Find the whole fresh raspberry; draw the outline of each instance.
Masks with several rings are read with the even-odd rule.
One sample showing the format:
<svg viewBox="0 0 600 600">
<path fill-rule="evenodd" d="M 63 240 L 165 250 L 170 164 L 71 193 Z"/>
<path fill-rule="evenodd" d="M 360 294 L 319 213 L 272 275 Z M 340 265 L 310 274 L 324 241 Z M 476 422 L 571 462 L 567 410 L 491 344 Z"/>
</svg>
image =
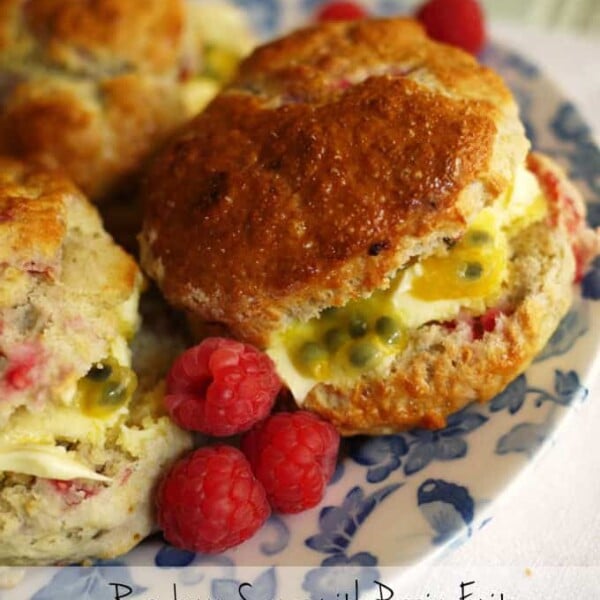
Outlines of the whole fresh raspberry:
<svg viewBox="0 0 600 600">
<path fill-rule="evenodd" d="M 430 0 L 419 8 L 416 15 L 419 21 L 424 25 L 428 35 L 435 40 L 459 47 L 473 54 L 477 54 L 482 48 L 486 38 L 484 17 L 482 9 L 476 0 Z"/>
<path fill-rule="evenodd" d="M 283 513 L 295 513 L 317 505 L 323 497 L 326 485 L 331 478 L 335 468 L 340 439 L 339 434 L 332 425 L 312 413 L 305 411 L 287 413 L 277 413 L 260 423 L 243 437 L 241 446 L 249 461 L 257 478 L 264 485 L 268 499 L 273 509 Z"/>
<path fill-rule="evenodd" d="M 281 385 L 272 361 L 269 357 L 252 346 L 228 339 L 213 337 L 205 340 L 184 352 L 174 363 L 167 378 L 166 406 L 173 420 L 183 428 L 215 436 L 229 436 L 245 431 L 269 414 Z"/>
<path fill-rule="evenodd" d="M 162 480 L 157 493 L 157 520 L 167 541 L 177 547 L 196 552 L 217 553 L 237 545 L 251 537 L 262 525 L 269 516 L 271 511 L 263 487 L 253 474 L 246 458 L 236 447 L 224 445 L 200 448 L 177 462 Z"/>
<path fill-rule="evenodd" d="M 327 3 L 320 7 L 315 16 L 316 21 L 335 21 L 354 20 L 363 18 L 367 16 L 367 12 L 361 5 L 351 1 L 333 1 Z"/>
</svg>

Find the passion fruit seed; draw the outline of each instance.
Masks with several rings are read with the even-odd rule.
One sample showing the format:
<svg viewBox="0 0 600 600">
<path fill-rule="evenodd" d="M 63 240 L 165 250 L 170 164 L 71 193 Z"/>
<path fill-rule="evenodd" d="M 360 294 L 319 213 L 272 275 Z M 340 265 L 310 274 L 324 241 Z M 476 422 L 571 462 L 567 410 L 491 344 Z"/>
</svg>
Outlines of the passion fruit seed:
<svg viewBox="0 0 600 600">
<path fill-rule="evenodd" d="M 327 318 L 331 318 L 335 316 L 338 312 L 340 308 L 334 307 L 329 307 L 325 309 L 320 313 L 320 317 Z"/>
<path fill-rule="evenodd" d="M 106 381 L 111 375 L 113 371 L 112 367 L 105 363 L 98 363 L 93 365 L 85 376 L 88 380 L 99 382 Z"/>
<path fill-rule="evenodd" d="M 483 271 L 483 266 L 478 262 L 469 262 L 464 265 L 461 275 L 464 279 L 471 280 L 475 280 L 479 279 L 482 275 Z"/>
<path fill-rule="evenodd" d="M 487 231 L 475 229 L 471 231 L 467 234 L 467 241 L 472 245 L 479 246 L 487 244 L 492 241 L 492 237 Z"/>
<path fill-rule="evenodd" d="M 350 319 L 348 326 L 348 330 L 352 338 L 359 338 L 363 336 L 367 333 L 368 329 L 368 324 L 366 319 L 361 315 L 353 315 Z"/>
<path fill-rule="evenodd" d="M 92 367 L 87 375 L 78 382 L 78 395 L 81 408 L 84 413 L 96 417 L 103 418 L 117 410 L 131 398 L 137 385 L 137 379 L 134 372 L 130 368 L 119 365 L 114 359 L 110 358 Z"/>
<path fill-rule="evenodd" d="M 377 356 L 378 352 L 377 348 L 372 343 L 365 341 L 354 343 L 349 349 L 348 358 L 351 364 L 356 367 L 364 367 L 369 363 Z"/>
<path fill-rule="evenodd" d="M 127 386 L 120 381 L 108 381 L 104 386 L 99 401 L 100 404 L 106 406 L 118 406 L 122 404 L 126 398 L 127 391 Z"/>
<path fill-rule="evenodd" d="M 343 329 L 339 328 L 330 328 L 325 334 L 323 339 L 326 346 L 330 353 L 334 353 L 342 347 L 350 338 L 349 333 Z"/>
<path fill-rule="evenodd" d="M 326 350 L 320 343 L 310 341 L 305 343 L 300 347 L 299 354 L 299 359 L 302 364 L 309 365 L 328 359 L 328 355 Z"/>
<path fill-rule="evenodd" d="M 400 328 L 396 320 L 388 316 L 383 316 L 378 318 L 375 324 L 375 330 L 378 336 L 387 344 L 393 344 L 398 338 L 400 334 Z"/>
</svg>

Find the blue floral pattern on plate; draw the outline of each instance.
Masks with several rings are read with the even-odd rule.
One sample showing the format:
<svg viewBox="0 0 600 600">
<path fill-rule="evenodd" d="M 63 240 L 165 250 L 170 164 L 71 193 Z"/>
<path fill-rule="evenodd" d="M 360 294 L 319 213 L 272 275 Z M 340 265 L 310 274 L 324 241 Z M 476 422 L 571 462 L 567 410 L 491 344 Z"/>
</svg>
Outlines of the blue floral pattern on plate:
<svg viewBox="0 0 600 600">
<path fill-rule="evenodd" d="M 471 525 L 474 515 L 475 503 L 466 487 L 440 479 L 428 479 L 419 486 L 417 497 L 417 501 L 419 508 L 436 534 L 433 539 L 433 543 L 438 544 L 449 540 L 458 532 Z"/>
<path fill-rule="evenodd" d="M 0 591 L 1 600 L 72 598 L 86 600 L 106 598 L 110 582 L 119 581 L 131 598 L 149 594 L 168 573 L 181 588 L 180 596 L 200 585 L 208 585 L 203 597 L 239 598 L 239 586 L 246 582 L 244 598 L 306 597 L 325 600 L 352 583 L 356 577 L 376 578 L 379 564 L 398 564 L 410 539 L 412 559 L 425 556 L 443 544 L 462 542 L 490 520 L 489 504 L 552 437 L 554 430 L 573 404 L 587 398 L 586 383 L 599 336 L 600 309 L 594 301 L 600 299 L 600 259 L 594 261 L 576 291 L 576 302 L 532 368 L 487 404 L 471 405 L 449 418 L 446 428 L 436 432 L 417 430 L 405 434 L 352 440 L 321 507 L 290 517 L 273 516 L 255 538 L 223 556 L 211 557 L 175 549 L 155 535 L 116 563 L 100 563 L 93 568 L 71 567 L 38 570 L 13 590 Z M 588 221 L 595 226 L 600 225 L 600 153 L 578 112 L 527 58 L 492 43 L 481 58 L 500 72 L 515 93 L 534 147 L 556 158 L 568 171 L 589 202 Z M 265 36 L 291 24 L 305 22 L 314 12 L 317 1 L 237 0 Z M 304 571 L 293 592 L 284 593 L 278 566 L 303 565 Z M 403 1 L 374 0 L 362 2 L 375 13 L 390 14 L 403 8 Z M 241 569 L 254 565 L 261 568 L 249 577 L 242 577 Z M 388 522 L 395 535 L 387 537 L 380 535 Z M 152 572 L 137 573 L 142 564 L 155 567 Z M 496 478 L 480 477 L 482 472 L 494 471 Z M 212 568 L 221 570 L 219 576 L 208 576 Z M 508 460 L 509 455 L 522 461 Z"/>
<path fill-rule="evenodd" d="M 573 370 L 566 372 L 556 370 L 554 376 L 554 393 L 535 387 L 528 387 L 525 374 L 521 376 L 510 385 L 490 403 L 490 410 L 497 411 L 507 408 L 512 415 L 519 411 L 529 396 L 535 407 L 540 407 L 546 402 L 554 403 L 556 407 L 565 407 L 577 401 L 584 401 L 588 394 L 588 390 L 581 384 L 578 374 Z M 499 438 L 496 445 L 496 453 L 500 455 L 512 453 L 522 453 L 530 457 L 545 443 L 554 426 L 555 410 L 551 408 L 545 412 L 542 422 L 520 422 L 512 426 L 510 430 Z"/>
<path fill-rule="evenodd" d="M 347 560 L 346 554 L 354 536 L 359 527 L 363 524 L 372 511 L 388 496 L 400 488 L 402 484 L 397 483 L 379 489 L 366 496 L 364 490 L 358 486 L 351 489 L 340 506 L 327 506 L 321 510 L 319 517 L 319 525 L 320 533 L 310 537 L 305 541 L 307 546 L 318 552 L 333 555 L 322 563 L 324 565 L 336 563 L 340 556 Z M 373 559 L 377 560 L 369 553 L 363 553 L 363 558 L 369 562 Z"/>
<path fill-rule="evenodd" d="M 352 442 L 351 458 L 358 463 L 368 467 L 366 478 L 368 482 L 373 483 L 384 480 L 394 471 L 402 467 L 403 473 L 408 476 L 424 469 L 433 461 L 445 461 L 458 459 L 467 455 L 468 443 L 463 437 L 483 424 L 489 419 L 479 412 L 471 405 L 449 417 L 445 428 L 435 431 L 420 429 L 404 434 L 367 438 L 360 437 Z"/>
</svg>

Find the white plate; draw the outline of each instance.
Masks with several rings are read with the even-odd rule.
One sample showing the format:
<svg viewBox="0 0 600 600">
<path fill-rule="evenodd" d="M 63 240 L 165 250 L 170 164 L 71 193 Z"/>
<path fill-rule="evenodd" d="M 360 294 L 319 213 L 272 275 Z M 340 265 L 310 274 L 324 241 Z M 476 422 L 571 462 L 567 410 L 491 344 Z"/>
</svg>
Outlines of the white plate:
<svg viewBox="0 0 600 600">
<path fill-rule="evenodd" d="M 575 304 L 533 366 L 487 405 L 471 405 L 450 418 L 448 426 L 439 432 L 417 431 L 400 435 L 352 440 L 321 506 L 299 515 L 284 517 L 274 516 L 252 540 L 221 556 L 211 558 L 174 549 L 155 536 L 118 561 L 93 568 L 29 569 L 23 582 L 11 591 L 0 592 L 2 600 L 73 598 L 81 600 L 122 597 L 149 597 L 157 590 L 172 599 L 177 585 L 180 598 L 239 598 L 238 585 L 243 579 L 253 581 L 257 598 L 336 598 L 346 588 L 331 584 L 339 569 L 322 570 L 323 566 L 353 565 L 352 578 L 361 573 L 373 580 L 379 567 L 413 564 L 441 549 L 463 543 L 491 518 L 494 501 L 552 439 L 556 428 L 576 403 L 585 402 L 600 331 L 600 306 L 593 301 L 600 299 L 600 259 L 596 261 L 577 288 Z M 533 147 L 554 157 L 565 166 L 589 202 L 589 222 L 600 226 L 600 153 L 575 107 L 526 58 L 492 43 L 481 57 L 503 75 L 518 99 Z M 239 0 L 266 36 L 307 20 L 317 4 L 314 0 L 290 2 Z M 390 13 L 399 3 L 383 1 L 366 3 L 378 14 Z M 159 567 L 184 567 L 167 573 Z M 251 578 L 241 572 L 252 566 Z"/>
</svg>

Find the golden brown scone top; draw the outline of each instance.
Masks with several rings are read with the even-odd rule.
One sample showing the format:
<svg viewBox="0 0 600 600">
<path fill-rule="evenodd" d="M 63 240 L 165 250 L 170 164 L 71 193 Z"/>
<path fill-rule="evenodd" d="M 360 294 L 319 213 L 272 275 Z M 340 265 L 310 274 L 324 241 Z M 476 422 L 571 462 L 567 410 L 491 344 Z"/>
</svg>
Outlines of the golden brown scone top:
<svg viewBox="0 0 600 600">
<path fill-rule="evenodd" d="M 146 157 L 187 117 L 182 94 L 182 77 L 196 68 L 198 40 L 194 37 L 183 0 L 99 0 L 91 2 L 78 0 L 1 0 L 0 5 L 0 153 L 23 159 L 35 158 L 50 168 L 63 167 L 91 199 L 98 202 L 129 189 Z"/>
<path fill-rule="evenodd" d="M 299 31 L 257 50 L 241 65 L 239 78 L 163 150 L 148 173 L 144 185 L 145 223 L 141 241 L 143 262 L 171 301 L 207 321 L 221 321 L 237 336 L 265 346 L 271 333 L 293 318 L 307 319 L 329 305 L 339 305 L 386 285 L 391 275 L 412 257 L 437 250 L 447 240 L 460 234 L 472 217 L 510 183 L 516 165 L 524 161 L 527 145 L 513 100 L 500 78 L 460 51 L 430 41 L 412 20 L 395 19 L 327 24 Z"/>
<path fill-rule="evenodd" d="M 95 293 L 125 300 L 131 295 L 139 279 L 139 271 L 135 261 L 113 242 L 103 230 L 99 215 L 69 178 L 59 171 L 51 171 L 34 164 L 28 164 L 5 157 L 0 157 L 0 278 L 4 287 L 9 286 L 17 272 L 51 281 L 60 281 L 74 290 L 83 290 L 90 295 Z M 99 261 L 102 266 L 102 272 L 89 265 L 75 273 L 77 280 L 69 281 L 74 263 L 71 256 L 75 238 L 85 238 L 89 248 L 100 246 L 102 251 Z"/>
<path fill-rule="evenodd" d="M 238 80 L 234 87 L 241 88 L 246 87 L 270 96 L 280 93 L 287 94 L 283 101 L 303 101 L 315 103 L 337 96 L 339 91 L 372 76 L 395 77 L 405 76 L 446 95 L 465 98 L 487 99 L 496 105 L 512 103 L 510 93 L 494 72 L 479 65 L 471 55 L 453 47 L 439 44 L 427 38 L 420 23 L 409 19 L 380 19 L 347 23 L 328 23 L 315 27 L 303 29 L 257 49 L 241 66 Z"/>
<path fill-rule="evenodd" d="M 62 66 L 74 71 L 97 72 L 125 70 L 135 67 L 158 71 L 169 69 L 178 58 L 180 39 L 184 29 L 185 10 L 181 0 L 148 0 L 144 1 L 96 0 L 92 2 L 77 0 L 2 0 L 0 7 L 0 50 L 17 55 L 34 55 L 45 64 Z"/>
<path fill-rule="evenodd" d="M 0 157 L 0 264 L 11 264 L 23 268 L 29 268 L 44 272 L 51 272 L 60 262 L 60 250 L 66 230 L 66 206 L 63 200 L 63 195 L 76 193 L 72 185 L 61 177 L 27 167 L 21 163 Z"/>
<path fill-rule="evenodd" d="M 67 77 L 43 74 L 21 81 L 5 102 L 0 117 L 0 152 L 24 159 L 35 158 L 50 168 L 63 167 L 84 191 L 95 201 L 100 201 L 114 193 L 134 175 L 149 152 L 167 136 L 181 121 L 182 109 L 179 97 L 171 82 L 148 76 L 131 73 L 97 81 L 71 80 Z"/>
</svg>

